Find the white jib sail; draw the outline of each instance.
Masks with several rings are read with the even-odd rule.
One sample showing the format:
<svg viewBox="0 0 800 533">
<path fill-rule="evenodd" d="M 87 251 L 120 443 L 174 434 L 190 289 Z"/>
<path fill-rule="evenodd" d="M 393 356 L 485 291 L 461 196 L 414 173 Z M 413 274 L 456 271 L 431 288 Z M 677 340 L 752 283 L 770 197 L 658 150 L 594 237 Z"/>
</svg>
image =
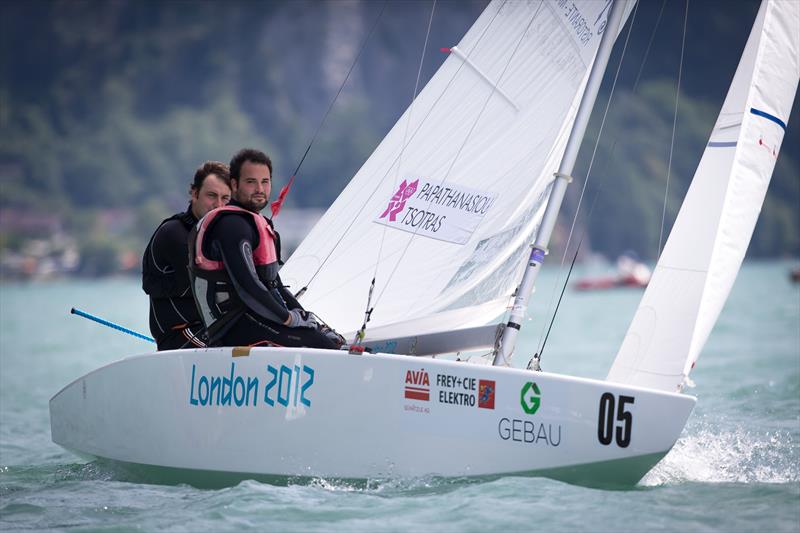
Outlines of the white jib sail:
<svg viewBox="0 0 800 533">
<path fill-rule="evenodd" d="M 723 307 L 745 255 L 778 155 L 800 76 L 800 3 L 793 0 L 765 1 L 761 6 L 727 97 L 671 233 L 631 325 L 608 375 L 607 380 L 669 391 L 680 391 Z"/>
<path fill-rule="evenodd" d="M 608 14 L 608 3 L 595 1 L 495 2 L 491 3 L 282 269 L 281 279 L 294 290 L 309 287 L 300 301 L 340 331 L 356 331 L 362 323 L 371 280 L 377 273 L 370 330 L 382 327 L 384 334 L 419 334 L 484 324 L 502 313 L 519 278 L 530 241 L 541 219 L 553 172 L 557 169 Z"/>
</svg>

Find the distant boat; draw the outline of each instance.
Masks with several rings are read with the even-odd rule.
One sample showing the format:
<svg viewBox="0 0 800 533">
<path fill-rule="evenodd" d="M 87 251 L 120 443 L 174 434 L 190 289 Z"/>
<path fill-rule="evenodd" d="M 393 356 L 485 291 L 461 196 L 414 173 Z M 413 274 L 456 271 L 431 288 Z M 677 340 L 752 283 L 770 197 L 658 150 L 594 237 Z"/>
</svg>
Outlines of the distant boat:
<svg viewBox="0 0 800 533">
<path fill-rule="evenodd" d="M 587 0 L 564 2 L 492 2 L 283 268 L 280 276 L 294 289 L 306 290 L 302 302 L 341 331 L 354 331 L 371 315 L 364 342 L 347 351 L 280 347 L 189 349 L 130 356 L 79 377 L 50 399 L 52 441 L 79 454 L 184 473 L 367 479 L 379 477 L 538 475 L 588 485 L 635 484 L 675 445 L 697 401 L 682 391 L 734 283 L 764 199 L 799 81 L 800 4 L 764 0 L 718 119 L 648 287 L 606 379 L 591 379 L 509 366 L 509 362 L 541 267 L 608 57 L 624 16 L 624 3 Z M 480 349 L 487 355 L 462 361 L 420 356 L 457 353 Z"/>
<path fill-rule="evenodd" d="M 617 260 L 617 273 L 611 275 L 592 277 L 588 277 L 577 280 L 573 285 L 576 290 L 586 291 L 587 290 L 600 290 L 618 288 L 646 288 L 652 275 L 650 268 L 645 264 L 640 261 L 632 254 L 623 254 Z"/>
</svg>

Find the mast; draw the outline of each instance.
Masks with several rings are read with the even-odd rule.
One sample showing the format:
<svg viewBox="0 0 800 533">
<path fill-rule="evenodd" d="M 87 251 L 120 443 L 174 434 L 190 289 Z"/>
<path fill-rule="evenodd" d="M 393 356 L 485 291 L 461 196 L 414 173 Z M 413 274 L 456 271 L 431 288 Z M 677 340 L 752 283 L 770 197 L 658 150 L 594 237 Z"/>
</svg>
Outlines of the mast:
<svg viewBox="0 0 800 533">
<path fill-rule="evenodd" d="M 541 224 L 534 242 L 531 246 L 532 250 L 521 282 L 517 289 L 515 298 L 508 321 L 505 325 L 499 345 L 495 350 L 493 365 L 509 366 L 518 333 L 527 310 L 530 296 L 534 288 L 541 266 L 548 251 L 548 246 L 568 183 L 572 180 L 571 176 L 577 156 L 618 31 L 624 12 L 624 0 L 614 0 L 608 17 L 608 21 L 599 46 L 596 58 L 592 66 L 585 91 L 578 110 L 573 128 L 568 139 L 564 154 L 552 188 Z"/>
</svg>

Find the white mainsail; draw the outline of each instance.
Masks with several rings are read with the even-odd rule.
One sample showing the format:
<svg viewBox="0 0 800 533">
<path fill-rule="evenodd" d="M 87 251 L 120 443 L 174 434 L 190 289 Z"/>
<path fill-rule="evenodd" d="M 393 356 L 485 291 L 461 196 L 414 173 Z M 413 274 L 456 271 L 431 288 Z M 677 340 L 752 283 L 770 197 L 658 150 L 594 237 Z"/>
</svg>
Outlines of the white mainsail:
<svg viewBox="0 0 800 533">
<path fill-rule="evenodd" d="M 785 131 L 800 76 L 800 2 L 785 0 L 765 0 L 761 6 L 731 87 L 693 180 L 652 278 L 607 378 L 611 381 L 670 391 L 681 389 L 722 309 L 741 265 L 763 202 Z"/>
<path fill-rule="evenodd" d="M 608 13 L 609 3 L 592 0 L 568 2 L 492 2 L 423 90 L 281 270 L 282 280 L 294 290 L 308 287 L 301 301 L 340 331 L 355 331 L 363 321 L 371 279 L 377 274 L 371 305 L 375 307 L 369 327 L 398 334 L 419 334 L 483 324 L 498 316 L 507 306 L 546 203 L 547 194 L 565 146 Z"/>
</svg>

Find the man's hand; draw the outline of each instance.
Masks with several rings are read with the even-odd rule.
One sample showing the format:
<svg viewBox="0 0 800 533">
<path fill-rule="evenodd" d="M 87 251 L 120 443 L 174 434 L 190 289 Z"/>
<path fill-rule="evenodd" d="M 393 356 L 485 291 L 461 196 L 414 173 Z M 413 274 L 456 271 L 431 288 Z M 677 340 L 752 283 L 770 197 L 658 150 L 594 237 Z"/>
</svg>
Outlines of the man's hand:
<svg viewBox="0 0 800 533">
<path fill-rule="evenodd" d="M 330 340 L 339 348 L 344 345 L 346 341 L 343 336 L 339 334 L 334 330 L 325 324 L 324 323 L 319 326 L 319 331 L 324 334 L 326 338 Z"/>
<path fill-rule="evenodd" d="M 286 326 L 293 328 L 301 327 L 313 329 L 319 329 L 319 323 L 313 313 L 298 309 L 293 309 L 289 311 L 289 317 L 285 323 Z"/>
</svg>

